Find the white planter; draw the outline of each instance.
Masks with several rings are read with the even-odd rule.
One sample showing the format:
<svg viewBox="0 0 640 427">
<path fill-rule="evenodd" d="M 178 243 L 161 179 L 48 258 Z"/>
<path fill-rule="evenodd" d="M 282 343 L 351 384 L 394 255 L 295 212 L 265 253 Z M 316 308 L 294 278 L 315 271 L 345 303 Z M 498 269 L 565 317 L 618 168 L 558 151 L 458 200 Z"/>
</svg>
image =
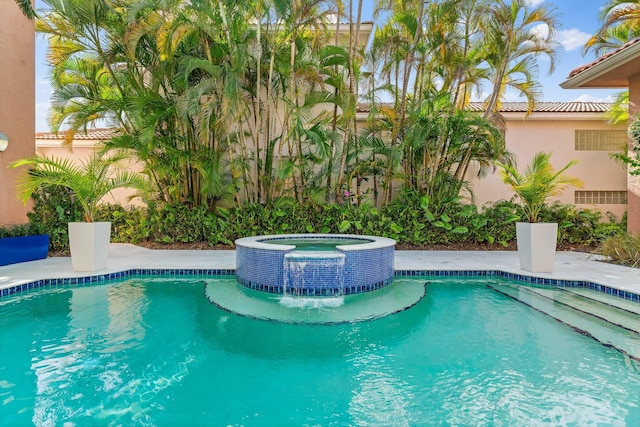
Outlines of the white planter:
<svg viewBox="0 0 640 427">
<path fill-rule="evenodd" d="M 107 257 L 110 240 L 110 236 L 111 222 L 74 222 L 68 224 L 69 238 L 73 270 L 76 271 L 93 271 L 106 268 Z"/>
<path fill-rule="evenodd" d="M 553 272 L 553 267 L 556 248 L 558 223 L 516 223 L 518 252 L 521 268 L 531 272 Z"/>
</svg>

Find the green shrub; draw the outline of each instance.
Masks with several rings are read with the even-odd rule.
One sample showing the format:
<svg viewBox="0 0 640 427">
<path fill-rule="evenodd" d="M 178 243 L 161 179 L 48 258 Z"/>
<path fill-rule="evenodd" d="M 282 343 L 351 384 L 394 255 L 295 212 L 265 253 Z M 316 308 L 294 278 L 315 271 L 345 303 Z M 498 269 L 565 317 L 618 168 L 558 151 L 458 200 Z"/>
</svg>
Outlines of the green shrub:
<svg viewBox="0 0 640 427">
<path fill-rule="evenodd" d="M 609 237 L 603 240 L 598 250 L 599 253 L 607 257 L 613 262 L 615 263 L 637 267 L 640 262 L 640 235 L 634 235 L 625 233 L 615 236 Z"/>
<path fill-rule="evenodd" d="M 215 215 L 207 210 L 205 206 L 191 207 L 184 205 L 163 205 L 149 209 L 149 216 L 148 221 L 150 228 L 150 238 L 158 242 L 166 243 L 179 242 L 185 243 L 198 242 L 208 242 L 212 234 L 216 233 L 217 220 Z"/>
<path fill-rule="evenodd" d="M 122 207 L 118 205 L 101 205 L 97 216 L 99 220 L 112 222 L 112 242 L 123 242 L 138 243 L 146 241 L 165 243 L 181 242 L 182 243 L 207 242 L 213 245 L 219 243 L 219 237 L 224 221 L 219 217 L 207 211 L 205 207 L 192 208 L 184 205 L 170 205 L 162 204 L 149 207 Z"/>
<path fill-rule="evenodd" d="M 558 222 L 558 241 L 573 244 L 580 244 L 592 246 L 596 246 L 605 238 L 619 234 L 625 231 L 626 227 L 625 222 L 618 221 L 613 215 L 609 214 L 606 221 L 603 220 L 601 212 L 584 209 L 578 209 L 571 205 L 555 203 L 544 208 L 541 212 L 540 217 L 543 222 Z"/>
<path fill-rule="evenodd" d="M 98 211 L 96 217 L 98 221 L 109 221 L 112 223 L 111 228 L 111 241 L 121 243 L 140 243 L 148 240 L 151 229 L 148 219 L 148 209 L 145 207 L 139 207 L 133 206 L 127 207 L 123 207 L 119 205 L 103 204 L 98 207 Z"/>
<path fill-rule="evenodd" d="M 502 200 L 495 203 L 483 206 L 483 210 L 474 217 L 470 219 L 470 223 L 472 232 L 471 238 L 478 243 L 498 244 L 505 247 L 516 238 L 515 223 L 522 220 L 524 215 L 520 206 L 510 201 L 506 201 Z"/>
<path fill-rule="evenodd" d="M 124 207 L 117 205 L 101 205 L 96 216 L 97 221 L 112 221 L 112 241 L 135 243 L 149 242 L 170 243 L 184 243 L 205 242 L 212 246 L 220 244 L 231 245 L 237 238 L 265 234 L 334 233 L 376 235 L 395 239 L 400 244 L 422 246 L 456 244 L 480 244 L 498 248 L 505 247 L 515 240 L 515 222 L 524 219 L 521 206 L 510 201 L 501 201 L 478 208 L 474 205 L 454 203 L 439 207 L 437 213 L 433 212 L 429 197 L 405 190 L 392 203 L 377 209 L 370 204 L 320 205 L 312 203 L 300 204 L 291 199 L 283 198 L 269 205 L 253 204 L 227 209 L 219 208 L 214 214 L 203 207 L 194 208 L 183 205 L 152 204 L 148 207 Z M 625 224 L 611 216 L 604 221 L 600 212 L 576 209 L 572 206 L 555 203 L 541 210 L 541 220 L 559 222 L 559 243 L 582 244 L 595 247 L 605 238 L 619 234 L 624 230 Z M 68 195 L 59 187 L 36 196 L 36 207 L 30 215 L 29 234 L 46 233 L 52 235 L 52 250 L 63 250 L 68 247 L 67 221 L 80 219 L 80 210 L 70 202 Z"/>
<path fill-rule="evenodd" d="M 38 232 L 32 224 L 26 223 L 28 224 L 20 224 L 0 227 L 0 238 L 11 237 L 19 237 L 37 234 L 44 234 Z"/>
<path fill-rule="evenodd" d="M 71 196 L 69 191 L 66 187 L 58 186 L 50 186 L 35 192 L 32 196 L 34 203 L 34 209 L 27 214 L 31 226 L 36 234 L 48 234 L 50 237 L 50 250 L 55 252 L 60 251 L 67 251 L 69 247 L 68 236 L 68 222 L 78 221 L 82 221 L 82 209 L 79 203 Z"/>
</svg>

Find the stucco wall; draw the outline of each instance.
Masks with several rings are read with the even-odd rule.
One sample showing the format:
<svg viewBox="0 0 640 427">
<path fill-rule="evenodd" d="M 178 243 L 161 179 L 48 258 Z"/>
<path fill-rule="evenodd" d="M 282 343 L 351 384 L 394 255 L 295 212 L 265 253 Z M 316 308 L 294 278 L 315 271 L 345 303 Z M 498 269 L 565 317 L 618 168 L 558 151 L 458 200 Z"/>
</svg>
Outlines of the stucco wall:
<svg viewBox="0 0 640 427">
<path fill-rule="evenodd" d="M 508 148 L 516 158 L 519 170 L 528 165 L 535 154 L 542 151 L 552 153 L 551 162 L 557 169 L 577 158 L 580 162 L 567 170 L 567 174 L 575 176 L 584 181 L 584 187 L 579 190 L 625 191 L 626 187 L 626 170 L 619 164 L 609 158 L 609 153 L 605 151 L 576 151 L 574 143 L 575 139 L 575 130 L 607 130 L 611 129 L 626 130 L 626 125 L 611 126 L 603 120 L 603 116 L 585 115 L 582 120 L 568 120 L 560 114 L 554 115 L 535 114 L 526 120 L 514 115 L 507 117 L 506 143 Z M 476 204 L 480 205 L 502 199 L 510 199 L 513 195 L 511 189 L 501 181 L 497 170 L 483 179 L 471 179 Z M 612 212 L 619 217 L 627 210 L 626 205 L 578 205 L 578 207 Z M 575 188 L 567 188 L 560 197 L 553 199 L 573 205 Z"/>
<path fill-rule="evenodd" d="M 628 175 L 627 179 L 628 195 L 628 219 L 627 228 L 629 232 L 636 233 L 640 233 L 640 176 Z M 629 114 L 630 118 L 639 113 L 640 113 L 640 73 L 637 75 L 629 78 Z"/>
<path fill-rule="evenodd" d="M 608 130 L 612 129 L 627 130 L 625 125 L 612 126 L 606 123 L 602 114 L 586 113 L 536 113 L 525 120 L 523 114 L 508 113 L 504 115 L 507 120 L 506 141 L 508 148 L 516 158 L 520 169 L 529 164 L 534 155 L 540 151 L 553 152 L 551 160 L 556 169 L 577 158 L 580 162 L 566 172 L 578 177 L 586 183 L 581 190 L 625 191 L 627 187 L 627 180 L 625 168 L 609 158 L 609 153 L 605 151 L 575 151 L 575 130 Z M 470 179 L 475 197 L 474 202 L 479 205 L 504 199 L 510 199 L 513 195 L 511 189 L 500 180 L 498 170 L 481 179 Z M 94 140 L 83 140 L 74 142 L 73 149 L 63 147 L 60 140 L 41 139 L 36 140 L 39 154 L 51 156 L 85 158 L 90 155 L 98 141 Z M 627 210 L 626 205 L 579 205 L 580 207 L 612 212 L 619 217 Z M 134 193 L 130 190 L 120 190 L 104 201 L 126 203 L 126 198 Z M 574 187 L 566 190 L 557 200 L 570 204 L 574 204 Z M 477 171 L 471 170 L 468 177 L 473 177 Z M 140 199 L 135 199 L 134 204 L 141 204 Z"/>
<path fill-rule="evenodd" d="M 0 130 L 9 137 L 9 145 L 5 152 L 0 152 L 0 225 L 23 223 L 27 221 L 26 214 L 31 206 L 24 206 L 16 197 L 16 178 L 19 172 L 15 169 L 8 169 L 8 165 L 16 160 L 33 155 L 35 151 L 34 137 L 35 129 L 35 57 L 35 41 L 34 24 L 23 16 L 15 2 L 10 0 L 1 0 L 0 6 Z"/>
<path fill-rule="evenodd" d="M 84 140 L 79 142 L 75 142 L 72 147 L 63 146 L 62 141 L 58 140 L 36 140 L 37 154 L 46 157 L 54 157 L 62 159 L 70 159 L 75 162 L 83 161 L 89 159 L 93 154 L 95 150 L 100 148 L 100 141 L 94 140 Z M 113 190 L 101 201 L 104 203 L 141 206 L 145 204 L 139 197 L 136 197 L 136 190 L 124 188 Z M 140 171 L 142 167 L 134 162 L 128 162 L 128 169 L 135 171 Z"/>
</svg>

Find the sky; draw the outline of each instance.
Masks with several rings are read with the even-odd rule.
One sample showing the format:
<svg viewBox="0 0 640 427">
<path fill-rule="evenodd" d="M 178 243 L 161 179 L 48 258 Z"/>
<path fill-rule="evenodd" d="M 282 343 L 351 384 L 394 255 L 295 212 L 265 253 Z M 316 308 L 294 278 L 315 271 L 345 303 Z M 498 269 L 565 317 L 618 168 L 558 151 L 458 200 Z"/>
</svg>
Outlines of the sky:
<svg viewBox="0 0 640 427">
<path fill-rule="evenodd" d="M 552 5 L 556 6 L 561 24 L 560 30 L 557 35 L 558 49 L 559 53 L 554 72 L 549 75 L 548 70 L 549 61 L 543 57 L 539 60 L 539 74 L 538 79 L 542 87 L 543 97 L 542 101 L 550 102 L 563 101 L 611 101 L 617 91 L 604 89 L 562 89 L 558 85 L 565 80 L 571 71 L 579 66 L 593 61 L 596 57 L 592 52 L 583 57 L 581 51 L 584 44 L 599 26 L 599 11 L 608 0 L 548 0 Z M 49 71 L 45 60 L 47 41 L 40 35 L 36 35 L 36 132 L 48 132 L 47 116 L 52 89 L 49 83 Z M 374 0 L 363 0 L 363 20 L 372 20 L 372 12 Z M 524 101 L 512 93 L 507 93 L 505 101 Z M 531 3 L 541 3 L 543 0 L 530 0 Z M 38 8 L 43 6 L 39 0 L 35 2 Z M 476 95 L 479 101 L 480 95 Z"/>
</svg>

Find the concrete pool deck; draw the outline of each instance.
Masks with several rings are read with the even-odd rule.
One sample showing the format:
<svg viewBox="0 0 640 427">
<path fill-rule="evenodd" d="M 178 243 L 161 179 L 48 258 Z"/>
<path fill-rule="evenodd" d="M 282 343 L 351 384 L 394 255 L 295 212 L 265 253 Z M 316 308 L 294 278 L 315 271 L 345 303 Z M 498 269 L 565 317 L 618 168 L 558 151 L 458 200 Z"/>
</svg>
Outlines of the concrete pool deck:
<svg viewBox="0 0 640 427">
<path fill-rule="evenodd" d="M 640 269 L 615 265 L 600 261 L 600 256 L 577 252 L 557 252 L 553 273 L 530 273 L 520 269 L 517 253 L 512 251 L 395 251 L 395 270 L 448 270 L 452 271 L 485 270 L 495 270 L 516 274 L 561 280 L 571 280 L 588 281 L 640 295 Z M 52 257 L 42 260 L 9 265 L 0 267 L 0 290 L 39 280 L 48 279 L 82 277 L 107 274 L 135 269 L 235 269 L 235 250 L 153 250 L 129 244 L 110 244 L 109 257 L 106 269 L 93 272 L 73 272 L 70 257 Z"/>
</svg>

